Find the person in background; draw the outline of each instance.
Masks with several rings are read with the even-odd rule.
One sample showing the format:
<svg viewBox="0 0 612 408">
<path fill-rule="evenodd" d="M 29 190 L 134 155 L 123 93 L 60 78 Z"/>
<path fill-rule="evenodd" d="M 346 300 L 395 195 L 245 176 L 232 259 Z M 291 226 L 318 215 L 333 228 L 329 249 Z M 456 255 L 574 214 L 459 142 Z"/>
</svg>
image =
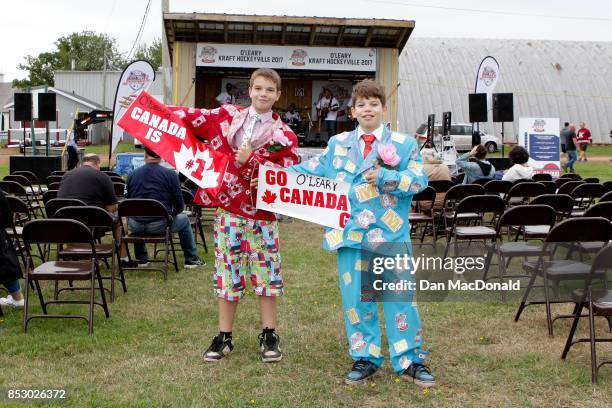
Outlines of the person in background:
<svg viewBox="0 0 612 408">
<path fill-rule="evenodd" d="M 469 152 L 464 154 L 457 158 L 456 165 L 464 171 L 465 175 L 463 182 L 463 184 L 469 184 L 474 183 L 477 179 L 486 178 L 493 179 L 495 172 L 494 166 L 486 160 L 487 152 L 486 148 L 481 145 L 477 145 Z"/>
<path fill-rule="evenodd" d="M 329 138 L 333 136 L 337 133 L 337 111 L 339 107 L 339 102 L 333 95 L 331 90 L 325 87 L 323 97 L 318 101 L 316 106 L 319 119 L 323 119 L 325 124 L 325 128 L 327 132 Z"/>
<path fill-rule="evenodd" d="M 6 287 L 9 294 L 5 297 L 0 297 L 0 306 L 5 306 L 19 308 L 24 308 L 24 297 L 21 291 L 19 279 L 23 277 L 15 249 L 11 240 L 6 232 L 6 228 L 12 225 L 12 219 L 13 215 L 4 192 L 0 189 L 0 284 Z"/>
<path fill-rule="evenodd" d="M 563 127 L 560 132 L 560 139 L 561 151 L 562 153 L 566 153 L 566 147 L 568 135 L 570 134 L 569 126 L 569 122 L 565 122 Z"/>
<path fill-rule="evenodd" d="M 293 126 L 299 124 L 301 117 L 299 112 L 297 109 L 296 105 L 292 103 L 292 104 L 289 105 L 288 109 L 283 116 L 283 118 L 284 122 L 288 124 L 289 126 Z"/>
<path fill-rule="evenodd" d="M 233 86 L 230 82 L 226 84 L 226 89 L 225 91 L 220 93 L 216 98 L 216 100 L 219 106 L 221 106 L 225 104 L 235 104 L 235 97 L 233 94 Z"/>
<path fill-rule="evenodd" d="M 128 178 L 126 198 L 154 199 L 162 203 L 172 218 L 171 232 L 178 232 L 181 245 L 185 259 L 184 268 L 191 269 L 206 265 L 198 256 L 192 229 L 187 215 L 182 213 L 184 209 L 184 203 L 178 176 L 173 170 L 167 169 L 160 165 L 161 159 L 157 154 L 145 147 L 145 164 L 132 172 Z M 128 222 L 129 230 L 134 233 L 146 235 L 163 233 L 166 226 L 166 220 L 162 218 L 152 220 L 148 217 L 129 217 Z M 134 243 L 135 254 L 139 267 L 148 267 L 148 254 L 144 243 Z"/>
<path fill-rule="evenodd" d="M 590 130 L 586 126 L 586 122 L 581 122 L 580 127 L 578 131 L 576 139 L 578 143 L 578 145 L 580 152 L 580 156 L 578 161 L 584 161 L 584 162 L 588 161 L 586 152 L 589 144 L 592 144 L 592 138 Z"/>
<path fill-rule="evenodd" d="M 509 157 L 513 164 L 513 166 L 507 170 L 501 180 L 511 181 L 515 181 L 521 179 L 531 179 L 534 173 L 534 169 L 528 164 L 529 158 L 529 154 L 525 148 L 521 146 L 516 146 L 509 152 Z"/>
<path fill-rule="evenodd" d="M 575 130 L 575 124 L 569 124 L 569 132 L 567 136 L 566 149 L 568 157 L 568 160 L 565 167 L 566 172 L 576 173 L 573 166 L 577 159 L 577 155 L 576 151 L 577 147 L 577 142 Z"/>
<path fill-rule="evenodd" d="M 78 147 L 75 141 L 76 133 L 75 129 L 69 139 L 67 147 L 68 161 L 67 166 L 67 170 L 71 170 L 78 166 L 79 161 L 78 154 Z"/>
<path fill-rule="evenodd" d="M 437 158 L 437 153 L 435 149 L 431 148 L 427 143 L 426 147 L 421 150 L 421 154 L 424 162 L 424 169 L 429 181 L 438 180 L 445 180 L 452 181 L 449 169 L 442 161 Z M 444 201 L 445 193 L 441 192 L 442 193 L 436 193 L 436 197 L 434 203 L 434 209 L 437 210 L 441 209 Z M 427 203 L 421 203 L 421 210 L 429 210 L 431 206 Z"/>
</svg>

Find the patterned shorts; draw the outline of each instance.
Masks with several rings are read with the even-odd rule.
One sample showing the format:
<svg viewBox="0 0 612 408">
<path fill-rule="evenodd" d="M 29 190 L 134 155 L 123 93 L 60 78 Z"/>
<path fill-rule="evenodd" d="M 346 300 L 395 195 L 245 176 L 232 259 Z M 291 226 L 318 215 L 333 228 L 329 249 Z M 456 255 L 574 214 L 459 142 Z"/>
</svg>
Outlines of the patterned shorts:
<svg viewBox="0 0 612 408">
<path fill-rule="evenodd" d="M 260 296 L 269 296 L 273 297 L 282 295 L 283 289 L 283 282 L 280 269 L 281 259 L 279 248 L 279 241 L 278 226 L 276 221 L 262 221 L 248 219 L 219 208 L 216 213 L 214 228 L 215 258 L 215 272 L 213 276 L 214 296 L 231 301 L 236 301 L 243 297 L 246 286 L 246 276 L 248 272 L 255 293 Z"/>
</svg>

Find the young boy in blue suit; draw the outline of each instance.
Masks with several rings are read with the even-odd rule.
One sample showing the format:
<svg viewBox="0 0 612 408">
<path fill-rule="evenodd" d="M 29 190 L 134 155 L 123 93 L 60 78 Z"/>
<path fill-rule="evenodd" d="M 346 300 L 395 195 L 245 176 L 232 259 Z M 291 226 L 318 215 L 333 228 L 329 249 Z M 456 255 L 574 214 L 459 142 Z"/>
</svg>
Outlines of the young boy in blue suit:
<svg viewBox="0 0 612 408">
<path fill-rule="evenodd" d="M 327 149 L 320 155 L 306 162 L 286 168 L 293 171 L 345 181 L 351 184 L 349 195 L 351 215 L 343 230 L 327 228 L 324 237 L 324 247 L 329 250 L 337 250 L 339 281 L 343 304 L 345 326 L 350 348 L 349 352 L 355 363 L 345 379 L 346 384 L 363 383 L 376 372 L 383 362 L 381 351 L 381 333 L 376 302 L 362 301 L 362 248 L 374 243 L 390 243 L 410 245 L 410 229 L 408 217 L 412 196 L 427 187 L 427 181 L 416 141 L 413 137 L 391 131 L 382 124 L 383 116 L 387 110 L 383 85 L 371 80 L 364 80 L 354 86 L 352 98 L 352 115 L 360 124 L 353 132 L 345 132 L 330 139 Z M 394 371 L 403 379 L 424 387 L 435 386 L 435 380 L 428 367 L 423 364 L 428 351 L 424 345 L 420 319 L 415 302 L 403 301 L 384 301 L 384 316 L 391 360 Z"/>
</svg>

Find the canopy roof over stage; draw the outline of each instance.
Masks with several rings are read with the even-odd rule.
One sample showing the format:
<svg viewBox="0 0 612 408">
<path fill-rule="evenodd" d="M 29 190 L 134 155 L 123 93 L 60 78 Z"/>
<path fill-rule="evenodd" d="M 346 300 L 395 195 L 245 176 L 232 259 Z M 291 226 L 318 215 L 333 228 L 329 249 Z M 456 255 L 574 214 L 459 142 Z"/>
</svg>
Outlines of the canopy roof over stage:
<svg viewBox="0 0 612 408">
<path fill-rule="evenodd" d="M 333 47 L 396 48 L 400 53 L 415 27 L 415 22 L 411 20 L 365 19 L 308 17 L 218 14 L 198 13 L 164 13 L 164 23 L 170 54 L 172 54 L 175 42 L 199 42 L 278 45 L 292 45 Z"/>
</svg>

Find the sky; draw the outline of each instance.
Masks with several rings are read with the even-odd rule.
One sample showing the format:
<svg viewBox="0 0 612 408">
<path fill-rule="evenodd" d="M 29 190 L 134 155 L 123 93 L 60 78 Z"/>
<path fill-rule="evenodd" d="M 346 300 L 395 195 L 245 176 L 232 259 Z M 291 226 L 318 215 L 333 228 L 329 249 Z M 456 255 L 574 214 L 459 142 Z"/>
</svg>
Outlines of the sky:
<svg viewBox="0 0 612 408">
<path fill-rule="evenodd" d="M 511 2 L 494 0 L 320 0 L 299 1 L 257 0 L 235 0 L 231 2 L 195 0 L 170 0 L 170 12 L 205 12 L 212 13 L 366 18 L 383 18 L 415 21 L 415 29 L 411 37 L 498 38 L 585 41 L 612 41 L 612 0 L 516 0 Z M 12 0 L 0 2 L 0 73 L 4 73 L 4 81 L 25 77 L 26 73 L 17 69 L 17 65 L 23 62 L 26 55 L 37 55 L 42 52 L 54 50 L 54 42 L 60 37 L 84 30 L 106 33 L 116 39 L 119 51 L 127 55 L 135 44 L 148 43 L 162 36 L 161 0 L 152 0 L 141 36 L 137 37 L 149 0 Z"/>
</svg>

